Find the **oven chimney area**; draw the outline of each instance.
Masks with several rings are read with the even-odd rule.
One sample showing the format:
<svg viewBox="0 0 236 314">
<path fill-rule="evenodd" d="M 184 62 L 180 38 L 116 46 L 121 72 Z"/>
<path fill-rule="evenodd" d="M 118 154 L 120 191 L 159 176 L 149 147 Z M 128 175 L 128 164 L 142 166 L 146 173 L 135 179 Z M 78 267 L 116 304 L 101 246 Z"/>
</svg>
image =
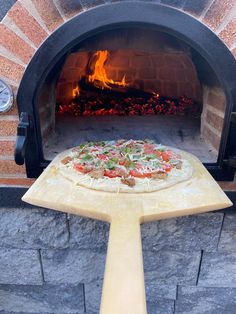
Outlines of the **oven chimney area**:
<svg viewBox="0 0 236 314">
<path fill-rule="evenodd" d="M 213 71 L 198 52 L 194 50 L 180 39 L 166 33 L 147 28 L 134 28 L 130 27 L 103 32 L 86 40 L 67 54 L 54 71 L 54 80 L 46 79 L 40 94 L 39 111 L 44 155 L 46 159 L 50 160 L 60 152 L 88 140 L 109 140 L 121 138 L 152 139 L 159 143 L 179 148 L 192 153 L 205 163 L 213 163 L 217 161 L 223 124 L 225 108 L 225 97 Z"/>
</svg>

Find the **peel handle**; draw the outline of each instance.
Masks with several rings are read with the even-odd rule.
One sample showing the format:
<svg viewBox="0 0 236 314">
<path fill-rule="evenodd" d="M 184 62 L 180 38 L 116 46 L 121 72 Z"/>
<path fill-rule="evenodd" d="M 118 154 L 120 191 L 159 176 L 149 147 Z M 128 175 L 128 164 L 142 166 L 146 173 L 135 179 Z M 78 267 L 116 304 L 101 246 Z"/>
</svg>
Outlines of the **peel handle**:
<svg viewBox="0 0 236 314">
<path fill-rule="evenodd" d="M 147 314 L 146 305 L 144 277 L 140 225 L 139 218 L 131 216 L 127 217 L 113 217 L 111 222 L 105 271 L 105 275 L 103 285 L 102 297 L 100 309 L 100 314 Z"/>
</svg>

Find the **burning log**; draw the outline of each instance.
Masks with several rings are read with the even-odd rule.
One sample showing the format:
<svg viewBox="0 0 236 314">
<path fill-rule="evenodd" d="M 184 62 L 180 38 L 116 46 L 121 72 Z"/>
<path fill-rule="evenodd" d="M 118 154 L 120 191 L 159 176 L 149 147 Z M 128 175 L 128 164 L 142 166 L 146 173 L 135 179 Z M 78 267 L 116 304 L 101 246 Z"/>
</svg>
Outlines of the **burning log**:
<svg viewBox="0 0 236 314">
<path fill-rule="evenodd" d="M 94 93 L 98 94 L 109 95 L 109 97 L 130 97 L 131 95 L 137 97 L 149 98 L 153 96 L 153 93 L 148 92 L 138 89 L 133 88 L 128 86 L 118 86 L 114 84 L 110 84 L 111 89 L 102 89 L 90 82 L 88 80 L 85 76 L 80 80 L 79 84 L 81 92 L 87 92 L 90 94 L 94 94 Z"/>
<path fill-rule="evenodd" d="M 111 115 L 118 115 L 122 116 L 126 115 L 130 116 L 135 115 L 158 115 L 162 114 L 171 115 L 199 115 L 201 111 L 201 107 L 191 99 L 184 96 L 177 99 L 169 97 L 160 97 L 160 94 L 149 93 L 129 87 L 125 80 L 125 76 L 121 81 L 115 81 L 112 79 L 108 78 L 105 68 L 105 64 L 109 55 L 109 51 L 105 50 L 103 51 L 98 51 L 91 56 L 88 66 L 88 71 L 89 75 L 80 80 L 72 92 L 73 99 L 72 103 L 59 106 L 58 114 L 71 114 L 75 116 L 88 116 Z"/>
</svg>

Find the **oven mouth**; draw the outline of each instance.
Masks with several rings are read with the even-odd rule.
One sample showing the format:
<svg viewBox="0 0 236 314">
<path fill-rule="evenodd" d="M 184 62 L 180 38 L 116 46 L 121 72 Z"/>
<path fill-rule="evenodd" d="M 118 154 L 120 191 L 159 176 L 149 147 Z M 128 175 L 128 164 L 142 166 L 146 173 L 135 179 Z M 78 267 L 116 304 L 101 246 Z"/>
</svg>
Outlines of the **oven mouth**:
<svg viewBox="0 0 236 314">
<path fill-rule="evenodd" d="M 77 16 L 57 30 L 39 49 L 29 65 L 22 80 L 18 94 L 18 99 L 19 112 L 26 112 L 29 117 L 30 128 L 28 134 L 25 157 L 28 176 L 33 177 L 37 176 L 55 155 L 65 149 L 78 145 L 83 141 L 90 140 L 105 140 L 123 138 L 143 139 L 148 137 L 164 144 L 177 147 L 197 155 L 216 178 L 227 167 L 227 174 L 221 177 L 232 177 L 232 172 L 225 163 L 225 158 L 229 152 L 227 145 L 231 146 L 232 151 L 235 147 L 228 142 L 229 121 L 233 103 L 232 95 L 229 91 L 232 83 L 229 79 L 230 75 L 219 63 L 220 58 L 232 60 L 227 48 L 219 49 L 213 56 L 208 43 L 191 32 L 192 27 L 210 36 L 211 40 L 216 46 L 221 44 L 218 38 L 199 22 L 177 10 L 160 5 L 147 3 L 126 3 L 132 12 L 128 21 L 126 13 L 127 7 L 120 3 L 96 8 Z M 109 32 L 124 32 L 132 28 L 141 29 L 147 32 L 151 31 L 161 33 L 174 38 L 180 43 L 187 46 L 201 86 L 199 112 L 198 118 L 193 115 L 174 116 L 153 114 L 135 115 L 83 116 L 75 117 L 70 114 L 63 114 L 57 109 L 63 107 L 57 100 L 57 87 L 61 80 L 61 74 L 69 56 L 86 51 L 93 55 L 99 51 L 108 51 L 112 54 L 118 50 L 124 50 L 124 44 L 115 49 L 100 43 L 96 46 L 98 38 Z M 217 130 L 218 142 L 211 140 L 214 125 L 207 129 L 209 119 L 214 123 L 214 113 L 221 120 L 221 129 Z M 206 110 L 206 103 L 221 98 L 221 105 L 223 109 L 214 110 L 214 105 L 210 104 L 211 110 Z M 105 16 L 110 16 L 106 21 L 96 19 L 86 27 L 84 21 L 95 16 Z M 176 97 L 161 92 L 160 97 L 174 99 L 179 99 L 183 96 Z M 76 93 L 81 86 L 76 85 L 74 80 L 70 94 Z M 140 89 L 144 93 L 160 94 L 158 89 L 148 90 Z M 126 77 L 122 76 L 112 80 L 116 82 L 127 82 Z M 116 17 L 109 15 L 115 7 L 120 12 Z M 29 75 L 33 70 L 37 79 L 33 83 Z M 175 19 L 167 21 L 166 16 L 171 16 Z M 129 47 L 133 52 L 137 51 L 137 47 Z M 47 50 L 49 46 L 53 47 L 52 51 Z M 154 9 L 156 16 L 150 11 Z M 99 94 L 105 90 L 100 88 Z M 38 170 L 32 169 L 34 164 Z M 81 78 L 76 81 L 81 84 Z M 184 28 L 183 21 L 187 23 Z M 73 29 L 78 31 L 68 32 Z M 67 35 L 63 36 L 63 30 Z M 30 146 L 31 156 L 29 151 Z"/>
</svg>

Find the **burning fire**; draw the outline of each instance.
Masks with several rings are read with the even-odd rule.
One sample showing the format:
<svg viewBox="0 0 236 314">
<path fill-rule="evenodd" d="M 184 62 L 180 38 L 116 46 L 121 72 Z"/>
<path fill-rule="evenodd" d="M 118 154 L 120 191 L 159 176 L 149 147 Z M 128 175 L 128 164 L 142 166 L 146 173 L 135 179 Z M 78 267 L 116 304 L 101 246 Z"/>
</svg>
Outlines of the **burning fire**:
<svg viewBox="0 0 236 314">
<path fill-rule="evenodd" d="M 73 98 L 75 98 L 79 96 L 80 94 L 80 89 L 78 85 L 76 87 L 72 89 L 72 94 Z"/>
<path fill-rule="evenodd" d="M 97 60 L 94 67 L 94 72 L 93 74 L 88 76 L 88 81 L 94 83 L 94 85 L 103 89 L 106 88 L 111 89 L 112 87 L 108 85 L 110 84 L 120 86 L 128 86 L 128 85 L 125 80 L 125 75 L 121 81 L 115 81 L 111 79 L 108 78 L 107 75 L 104 65 L 108 58 L 109 54 L 110 53 L 106 50 L 101 50 L 103 51 L 98 51 L 93 55 L 97 57 Z"/>
</svg>

